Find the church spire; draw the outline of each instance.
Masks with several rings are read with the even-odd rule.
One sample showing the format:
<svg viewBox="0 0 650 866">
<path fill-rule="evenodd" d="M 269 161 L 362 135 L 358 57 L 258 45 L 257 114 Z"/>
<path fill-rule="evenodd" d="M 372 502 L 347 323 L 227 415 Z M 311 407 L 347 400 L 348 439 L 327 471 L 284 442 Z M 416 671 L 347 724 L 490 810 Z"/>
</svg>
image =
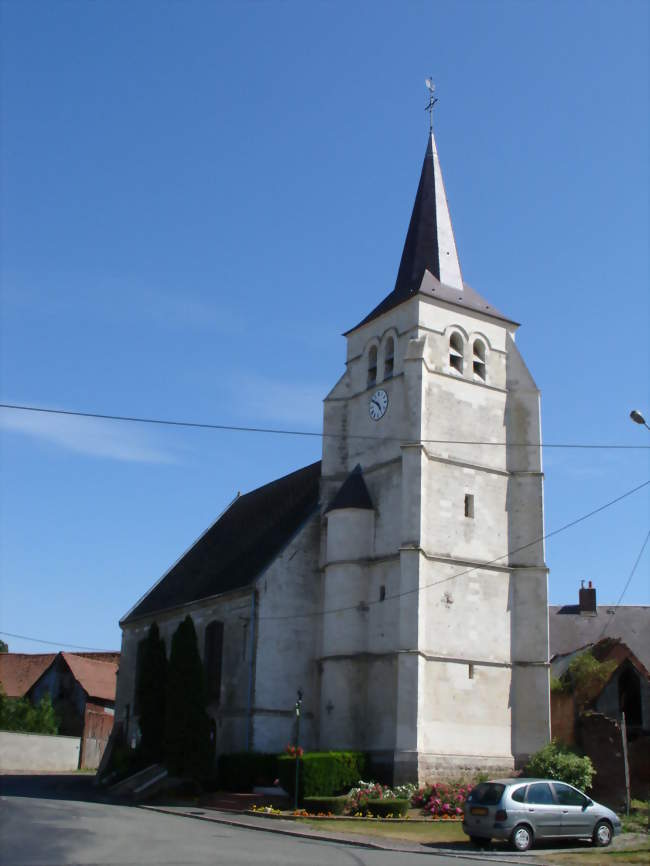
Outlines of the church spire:
<svg viewBox="0 0 650 866">
<path fill-rule="evenodd" d="M 430 130 L 418 187 L 394 288 L 367 316 L 346 334 L 368 323 L 418 294 L 507 321 L 512 322 L 463 281 L 432 125 L 432 113 L 436 100 L 433 96 L 434 86 L 427 79 L 427 86 L 431 95 L 427 109 L 430 113 Z"/>
<path fill-rule="evenodd" d="M 407 234 L 394 290 L 395 294 L 404 298 L 418 291 L 427 270 L 443 284 L 462 292 L 463 283 L 434 135 L 431 130 L 428 142 L 415 201 Z"/>
</svg>

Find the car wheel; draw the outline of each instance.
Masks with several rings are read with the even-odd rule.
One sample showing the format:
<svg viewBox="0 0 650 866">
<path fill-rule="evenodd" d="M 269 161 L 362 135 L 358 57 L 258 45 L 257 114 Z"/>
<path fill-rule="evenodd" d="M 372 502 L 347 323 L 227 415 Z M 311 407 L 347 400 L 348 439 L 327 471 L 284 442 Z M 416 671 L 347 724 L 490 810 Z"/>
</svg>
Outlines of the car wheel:
<svg viewBox="0 0 650 866">
<path fill-rule="evenodd" d="M 609 822 L 605 820 L 602 820 L 597 823 L 594 829 L 593 836 L 593 844 L 598 847 L 605 847 L 609 845 L 612 839 L 612 828 Z"/>
<path fill-rule="evenodd" d="M 520 824 L 515 827 L 511 835 L 510 840 L 511 845 L 515 850 L 521 852 L 526 851 L 533 846 L 533 834 L 531 829 L 528 825 Z"/>
</svg>

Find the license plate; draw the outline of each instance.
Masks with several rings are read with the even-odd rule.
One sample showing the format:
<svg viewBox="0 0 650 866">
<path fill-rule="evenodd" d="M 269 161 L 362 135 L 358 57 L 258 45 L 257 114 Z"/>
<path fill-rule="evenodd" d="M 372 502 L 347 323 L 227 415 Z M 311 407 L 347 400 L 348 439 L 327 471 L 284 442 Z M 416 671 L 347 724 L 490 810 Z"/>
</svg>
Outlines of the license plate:
<svg viewBox="0 0 650 866">
<path fill-rule="evenodd" d="M 484 807 L 472 807 L 470 811 L 471 815 L 477 815 L 484 816 L 488 814 L 488 809 Z"/>
</svg>

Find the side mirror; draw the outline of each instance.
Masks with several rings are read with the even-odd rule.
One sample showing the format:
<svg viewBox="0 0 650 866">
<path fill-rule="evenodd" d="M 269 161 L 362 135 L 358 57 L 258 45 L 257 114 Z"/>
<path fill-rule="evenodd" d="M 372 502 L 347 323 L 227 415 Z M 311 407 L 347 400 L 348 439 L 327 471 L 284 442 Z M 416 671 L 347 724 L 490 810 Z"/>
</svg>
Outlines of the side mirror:
<svg viewBox="0 0 650 866">
<path fill-rule="evenodd" d="M 587 798 L 587 799 L 584 806 L 583 805 L 583 810 L 589 808 L 589 807 L 594 805 L 593 801 L 591 799 Z"/>
</svg>

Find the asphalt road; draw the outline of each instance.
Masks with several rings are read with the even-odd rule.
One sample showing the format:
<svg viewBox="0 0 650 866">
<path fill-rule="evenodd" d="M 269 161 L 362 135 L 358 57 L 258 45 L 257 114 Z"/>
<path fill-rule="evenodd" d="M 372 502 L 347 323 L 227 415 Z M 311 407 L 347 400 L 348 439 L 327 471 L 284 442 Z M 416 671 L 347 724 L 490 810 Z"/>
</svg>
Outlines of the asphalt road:
<svg viewBox="0 0 650 866">
<path fill-rule="evenodd" d="M 436 866 L 476 866 L 477 858 L 449 857 L 439 854 L 406 854 L 371 850 L 325 841 L 292 838 L 270 832 L 238 828 L 98 801 L 88 776 L 0 776 L 0 865 L 5 866 L 195 866 L 199 864 L 223 864 L 227 866 L 362 866 L 419 866 L 428 862 Z"/>
</svg>

